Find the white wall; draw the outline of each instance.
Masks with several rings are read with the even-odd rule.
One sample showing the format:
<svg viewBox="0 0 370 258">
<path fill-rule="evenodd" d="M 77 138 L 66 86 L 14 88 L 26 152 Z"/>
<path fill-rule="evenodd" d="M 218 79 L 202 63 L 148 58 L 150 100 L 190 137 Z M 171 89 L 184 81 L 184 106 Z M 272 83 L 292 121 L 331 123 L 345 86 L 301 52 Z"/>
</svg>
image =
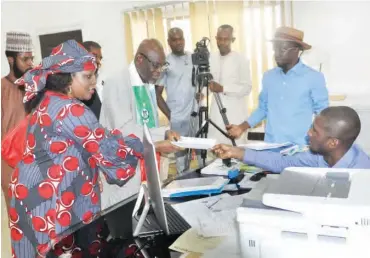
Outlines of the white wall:
<svg viewBox="0 0 370 258">
<path fill-rule="evenodd" d="M 295 27 L 305 32 L 305 41 L 313 46 L 312 54 L 314 55 L 316 60 L 324 60 L 323 71 L 327 80 L 330 93 L 340 93 L 361 95 L 366 94 L 370 97 L 370 72 L 369 68 L 370 54 L 370 49 L 369 45 L 370 39 L 369 27 L 370 21 L 370 1 L 294 1 L 293 4 Z"/>
<path fill-rule="evenodd" d="M 35 63 L 41 62 L 41 53 L 38 35 L 78 29 L 82 29 L 83 40 L 92 40 L 98 42 L 103 47 L 104 64 L 103 68 L 105 77 L 123 69 L 126 65 L 126 60 L 124 34 L 124 29 L 122 17 L 122 12 L 135 6 L 154 4 L 159 1 L 142 1 L 88 2 L 52 1 L 54 2 L 25 2 L 13 1 L 9 2 L 2 2 L 1 14 L 1 33 L 2 37 L 1 52 L 1 76 L 7 75 L 9 69 L 7 61 L 4 54 L 5 48 L 5 35 L 7 31 L 16 30 L 31 33 L 35 47 Z"/>
<path fill-rule="evenodd" d="M 305 32 L 305 40 L 313 46 L 311 61 L 315 60 L 324 60 L 323 71 L 326 77 L 330 93 L 342 93 L 348 95 L 346 100 L 338 102 L 332 102 L 331 105 L 347 105 L 356 109 L 360 116 L 362 124 L 361 132 L 357 142 L 370 154 L 370 138 L 368 134 L 370 127 L 370 71 L 369 67 L 370 57 L 370 35 L 368 27 L 370 23 L 370 2 L 346 1 L 302 1 L 293 3 L 294 17 L 295 27 Z"/>
<path fill-rule="evenodd" d="M 123 11 L 130 10 L 135 7 L 160 5 L 162 3 L 171 2 L 171 0 L 163 0 L 129 1 L 125 0 L 105 1 L 70 1 L 66 0 L 54 1 L 33 1 L 28 2 L 24 1 L 9 0 L 1 3 L 1 34 L 2 38 L 1 47 L 1 76 L 7 75 L 9 69 L 5 54 L 5 36 L 7 31 L 15 30 L 27 32 L 32 35 L 35 48 L 35 64 L 41 62 L 41 52 L 39 40 L 39 35 L 78 29 L 82 29 L 83 40 L 90 40 L 98 42 L 102 46 L 104 59 L 103 64 L 104 77 L 106 78 L 127 67 L 126 59 L 123 18 Z"/>
<path fill-rule="evenodd" d="M 5 48 L 5 35 L 7 31 L 16 30 L 27 32 L 31 34 L 35 48 L 35 63 L 41 62 L 41 53 L 38 35 L 43 34 L 52 33 L 77 29 L 82 29 L 83 39 L 97 41 L 102 45 L 104 58 L 105 71 L 115 70 L 123 67 L 125 63 L 125 56 L 124 33 L 122 20 L 120 11 L 127 6 L 125 3 L 81 2 L 6 2 L 2 4 L 1 28 L 2 32 L 1 59 L 1 72 L 2 76 L 8 73 L 8 65 L 4 54 Z M 103 15 L 104 13 L 110 15 Z"/>
</svg>

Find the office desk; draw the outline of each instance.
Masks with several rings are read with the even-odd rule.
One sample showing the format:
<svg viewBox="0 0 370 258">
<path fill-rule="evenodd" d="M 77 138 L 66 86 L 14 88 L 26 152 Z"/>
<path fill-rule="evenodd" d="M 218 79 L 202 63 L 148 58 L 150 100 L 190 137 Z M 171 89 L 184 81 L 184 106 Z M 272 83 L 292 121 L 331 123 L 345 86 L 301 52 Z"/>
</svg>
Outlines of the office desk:
<svg viewBox="0 0 370 258">
<path fill-rule="evenodd" d="M 102 214 L 106 222 L 109 229 L 110 233 L 113 238 L 118 238 L 122 239 L 133 240 L 132 217 L 132 213 L 137 199 L 137 195 L 133 196 L 120 202 L 106 210 Z M 156 236 L 155 241 L 156 245 L 151 252 L 158 257 L 162 258 L 167 258 L 174 257 L 172 253 L 172 257 L 168 248 L 177 238 L 179 236 L 175 236 L 170 237 L 163 235 L 161 236 Z M 178 180 L 193 178 L 206 177 L 211 175 L 203 175 L 200 173 L 200 169 L 196 169 L 183 173 L 172 180 Z M 208 196 L 192 196 L 190 197 L 186 197 L 173 199 L 169 199 L 165 198 L 165 202 L 174 203 L 184 202 L 196 199 L 207 197 Z M 247 193 L 250 190 L 240 190 L 238 191 L 227 192 L 231 194 L 231 195 L 235 195 Z M 166 182 L 167 184 L 171 182 L 172 181 Z"/>
<path fill-rule="evenodd" d="M 155 255 L 158 257 L 171 258 L 178 257 L 179 253 L 169 250 L 169 246 L 181 235 L 173 236 L 175 235 L 169 236 L 161 235 L 154 241 L 158 243 L 155 248 L 156 253 L 150 253 L 154 250 L 148 250 L 146 249 L 148 257 L 154 257 Z M 208 177 L 213 175 L 202 175 L 199 170 L 195 170 L 188 172 L 184 173 L 176 177 L 175 179 L 171 180 L 164 185 L 166 185 L 175 180 L 181 180 L 195 178 Z M 173 204 L 191 201 L 192 200 L 204 198 L 210 195 L 200 195 L 198 196 L 193 196 L 178 198 L 164 198 L 164 201 L 168 203 Z M 250 191 L 250 188 L 245 190 L 232 191 L 228 192 L 232 195 L 244 194 Z M 146 241 L 148 241 L 148 238 L 139 238 L 139 246 L 143 246 Z M 218 195 L 217 193 L 213 195 Z"/>
</svg>

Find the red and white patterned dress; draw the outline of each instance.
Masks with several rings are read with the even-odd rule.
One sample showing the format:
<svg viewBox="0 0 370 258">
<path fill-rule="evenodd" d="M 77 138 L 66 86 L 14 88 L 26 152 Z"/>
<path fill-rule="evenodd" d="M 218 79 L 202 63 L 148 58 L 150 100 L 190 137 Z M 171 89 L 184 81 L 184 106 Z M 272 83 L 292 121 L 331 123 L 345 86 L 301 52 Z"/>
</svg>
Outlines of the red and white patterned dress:
<svg viewBox="0 0 370 258">
<path fill-rule="evenodd" d="M 100 194 L 98 182 L 98 173 L 99 169 L 103 172 L 108 182 L 122 186 L 134 175 L 138 161 L 142 156 L 143 146 L 139 139 L 132 135 L 125 137 L 117 130 L 108 131 L 99 124 L 94 114 L 80 101 L 58 93 L 48 91 L 38 107 L 32 114 L 27 134 L 27 141 L 25 154 L 13 173 L 9 189 L 9 194 L 12 198 L 10 212 L 10 224 L 12 243 L 13 257 L 24 258 L 33 257 L 52 257 L 49 252 L 51 250 L 58 255 L 59 249 L 54 246 L 62 240 L 68 244 L 64 248 L 75 257 L 97 257 L 100 244 L 98 232 L 86 235 L 85 243 L 88 242 L 88 246 L 80 247 L 77 240 L 70 235 L 84 225 L 90 223 L 99 216 L 100 208 Z M 84 248 L 90 249 L 86 255 Z"/>
</svg>

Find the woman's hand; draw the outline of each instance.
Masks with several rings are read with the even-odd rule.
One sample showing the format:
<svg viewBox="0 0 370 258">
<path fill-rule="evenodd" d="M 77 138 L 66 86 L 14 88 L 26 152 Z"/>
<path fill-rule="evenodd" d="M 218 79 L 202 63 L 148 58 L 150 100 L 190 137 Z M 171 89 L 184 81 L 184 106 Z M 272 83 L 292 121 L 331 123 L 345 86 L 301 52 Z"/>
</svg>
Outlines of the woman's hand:
<svg viewBox="0 0 370 258">
<path fill-rule="evenodd" d="M 176 132 L 171 130 L 167 130 L 165 133 L 165 139 L 171 141 L 177 141 L 179 140 L 181 136 L 180 134 Z"/>
<path fill-rule="evenodd" d="M 170 140 L 164 140 L 162 141 L 158 141 L 154 143 L 156 151 L 158 152 L 165 153 L 173 153 L 181 150 L 182 149 L 172 144 Z"/>
<path fill-rule="evenodd" d="M 222 144 L 218 144 L 212 148 L 212 150 L 217 156 L 218 157 L 222 159 L 235 158 L 241 160 L 243 160 L 244 156 L 244 152 L 245 152 L 243 148 L 234 147 L 230 145 Z"/>
</svg>

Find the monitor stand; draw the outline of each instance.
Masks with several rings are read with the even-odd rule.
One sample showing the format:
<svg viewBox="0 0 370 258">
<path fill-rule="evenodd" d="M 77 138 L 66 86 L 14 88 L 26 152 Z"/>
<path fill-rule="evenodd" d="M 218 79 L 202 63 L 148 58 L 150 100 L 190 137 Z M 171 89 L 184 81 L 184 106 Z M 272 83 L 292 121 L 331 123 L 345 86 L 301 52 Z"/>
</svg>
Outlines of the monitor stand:
<svg viewBox="0 0 370 258">
<path fill-rule="evenodd" d="M 135 228 L 134 227 L 133 235 L 135 242 L 143 255 L 146 258 L 151 258 L 148 254 L 145 249 L 146 244 L 142 242 L 142 240 L 138 237 L 144 224 L 148 214 L 150 207 L 149 194 L 148 189 L 145 183 L 142 183 L 140 189 L 138 196 L 132 215 L 133 220 L 137 220 L 138 222 Z M 145 202 L 145 204 L 142 212 L 139 219 L 136 217 L 138 217 L 138 213 L 143 201 Z"/>
<path fill-rule="evenodd" d="M 134 209 L 133 208 L 132 218 L 137 221 L 137 224 L 133 232 L 133 237 L 138 237 L 144 224 L 146 219 L 147 219 L 147 215 L 150 209 L 150 205 L 149 194 L 148 189 L 145 183 L 142 183 L 140 187 L 139 193 L 138 196 Z M 139 220 L 138 217 L 138 213 L 143 201 L 144 201 L 144 206 L 141 214 Z"/>
</svg>

